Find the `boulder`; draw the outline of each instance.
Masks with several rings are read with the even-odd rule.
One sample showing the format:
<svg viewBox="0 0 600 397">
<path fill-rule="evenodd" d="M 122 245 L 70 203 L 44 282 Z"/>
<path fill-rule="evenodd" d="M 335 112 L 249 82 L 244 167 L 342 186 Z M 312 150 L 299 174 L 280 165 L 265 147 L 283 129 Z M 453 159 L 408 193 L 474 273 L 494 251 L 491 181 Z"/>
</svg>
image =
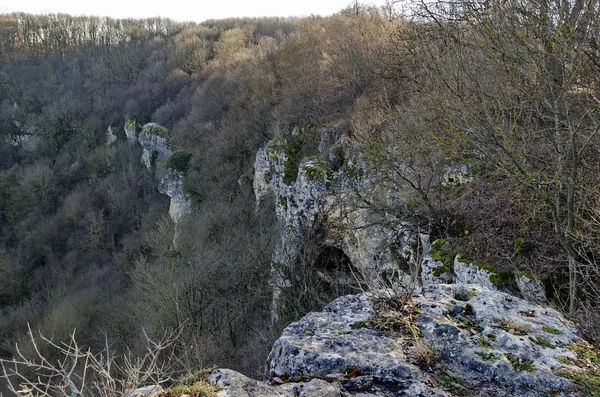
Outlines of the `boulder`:
<svg viewBox="0 0 600 397">
<path fill-rule="evenodd" d="M 560 375 L 560 371 L 573 369 L 565 360 L 577 360 L 577 354 L 573 346 L 586 343 L 579 337 L 575 326 L 557 311 L 510 295 L 503 292 L 476 285 L 443 284 L 426 287 L 406 305 L 408 312 L 391 305 L 388 310 L 381 303 L 391 300 L 372 293 L 341 297 L 330 304 L 321 312 L 308 314 L 303 319 L 288 326 L 274 345 L 268 359 L 269 375 L 283 379 L 315 377 L 339 381 L 344 391 L 352 393 L 359 391 L 365 395 L 444 395 L 448 392 L 456 392 L 455 385 L 465 392 L 476 392 L 482 395 L 537 396 L 549 393 L 568 395 L 575 389 L 570 379 Z M 421 332 L 412 332 L 409 325 L 411 316 L 415 316 L 413 327 Z M 389 324 L 406 324 L 403 332 Z M 423 346 L 429 347 L 428 358 L 424 359 Z M 349 378 L 352 373 L 359 376 Z"/>
</svg>

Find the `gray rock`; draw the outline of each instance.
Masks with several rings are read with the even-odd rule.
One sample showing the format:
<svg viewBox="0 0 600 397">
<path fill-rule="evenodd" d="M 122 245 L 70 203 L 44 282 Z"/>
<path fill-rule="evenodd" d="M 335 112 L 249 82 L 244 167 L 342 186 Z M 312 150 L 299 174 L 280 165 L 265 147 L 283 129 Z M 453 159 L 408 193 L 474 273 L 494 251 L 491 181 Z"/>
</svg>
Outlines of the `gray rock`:
<svg viewBox="0 0 600 397">
<path fill-rule="evenodd" d="M 131 392 L 126 396 L 130 397 L 158 397 L 162 392 L 163 394 L 164 390 L 160 385 L 149 385 L 151 386 L 147 386 L 139 388 Z"/>
<path fill-rule="evenodd" d="M 524 298 L 530 301 L 537 302 L 542 302 L 546 301 L 546 296 L 545 289 L 544 285 L 541 280 L 525 274 L 516 275 L 517 284 L 521 293 Z"/>
<path fill-rule="evenodd" d="M 138 141 L 143 148 L 142 163 L 146 166 L 148 170 L 159 169 L 161 164 L 166 160 L 171 153 L 170 146 L 167 139 L 164 135 L 169 132 L 165 128 L 155 123 L 149 123 L 144 125 L 138 137 Z M 156 133 L 161 130 L 162 134 Z"/>
<path fill-rule="evenodd" d="M 444 264 L 441 262 L 432 258 L 429 254 L 425 254 L 423 258 L 421 265 L 421 282 L 423 286 L 427 286 L 432 285 L 446 283 L 453 283 L 455 278 L 454 273 L 450 270 L 445 270 L 444 268 Z M 444 269 L 443 272 L 439 269 Z"/>
<path fill-rule="evenodd" d="M 174 223 L 178 223 L 185 217 L 191 213 L 191 201 L 189 196 L 185 191 L 183 187 L 182 174 L 175 170 L 169 169 L 162 175 L 158 185 L 159 192 L 170 197 L 171 198 L 170 203 L 169 214 Z"/>
<path fill-rule="evenodd" d="M 275 386 L 271 386 L 264 383 L 247 377 L 237 372 L 226 369 L 217 369 L 207 375 L 207 379 L 211 384 L 219 386 L 223 388 L 218 394 L 219 397 L 265 397 L 278 396 L 301 397 L 339 397 L 347 395 L 343 392 L 339 383 L 329 383 L 320 379 L 312 379 L 306 382 L 288 383 Z"/>
<path fill-rule="evenodd" d="M 461 261 L 458 255 L 454 259 L 454 263 L 455 283 L 460 284 L 476 284 L 493 290 L 498 289 L 491 280 L 491 277 L 495 274 L 474 264 Z"/>
<path fill-rule="evenodd" d="M 442 186 L 451 186 L 460 185 L 465 183 L 469 183 L 473 178 L 470 176 L 470 172 L 472 165 L 460 164 L 446 168 L 442 181 Z"/>
<path fill-rule="evenodd" d="M 570 367 L 558 361 L 557 356 L 576 358 L 569 348 L 570 344 L 581 341 L 575 326 L 554 309 L 538 305 L 502 292 L 475 285 L 442 285 L 430 285 L 412 299 L 419 312 L 417 323 L 423 338 L 423 342 L 439 354 L 441 364 L 427 372 L 413 363 L 415 359 L 409 348 L 414 342 L 412 336 L 389 336 L 364 326 L 365 322 L 376 317 L 373 293 L 342 297 L 332 302 L 321 313 L 310 313 L 301 320 L 288 326 L 274 345 L 268 359 L 269 375 L 278 377 L 317 376 L 340 382 L 345 391 L 353 395 L 436 396 L 448 394 L 425 383 L 443 368 L 464 381 L 466 389 L 482 391 L 482 395 L 537 396 L 553 391 L 568 395 L 572 389 L 571 381 L 554 373 L 557 369 Z M 342 376 L 355 369 L 360 370 L 360 376 L 348 380 Z"/>
<path fill-rule="evenodd" d="M 110 126 L 107 128 L 106 137 L 106 145 L 109 146 L 114 142 L 118 139 L 117 138 L 113 132 L 112 130 L 112 126 Z"/>
<path fill-rule="evenodd" d="M 425 288 L 422 294 L 414 299 L 423 312 L 417 321 L 424 338 L 461 377 L 474 383 L 483 379 L 492 380 L 519 396 L 536 396 L 551 390 L 559 390 L 567 394 L 571 388 L 570 380 L 554 374 L 554 369 L 567 367 L 555 359 L 558 355 L 568 356 L 572 354 L 566 345 L 581 340 L 574 325 L 554 309 L 543 307 L 505 293 L 474 285 L 438 285 Z M 520 362 L 516 366 L 511 360 Z M 554 348 L 546 347 L 549 342 Z"/>
<path fill-rule="evenodd" d="M 345 166 L 336 171 L 329 169 L 327 150 L 331 147 L 331 138 L 326 130 L 321 130 L 322 142 L 320 146 L 322 153 L 317 157 L 306 159 L 299 165 L 296 180 L 290 181 L 285 178 L 288 155 L 285 151 L 285 143 L 273 141 L 258 151 L 255 159 L 253 184 L 258 208 L 267 197 L 272 197 L 275 202 L 276 215 L 281 222 L 280 237 L 272 259 L 274 279 L 272 322 L 277 323 L 279 296 L 288 283 L 281 276 L 281 266 L 292 266 L 300 253 L 307 233 L 314 230 L 315 221 L 327 219 L 326 224 L 321 226 L 326 232 L 323 238 L 324 244 L 341 250 L 349 259 L 357 273 L 377 283 L 385 277 L 386 283 L 394 283 L 401 288 L 415 281 L 398 269 L 399 253 L 411 261 L 418 256 L 410 251 L 418 235 L 410 224 L 401 222 L 391 214 L 364 209 L 357 191 L 374 189 L 366 172 L 367 167 L 347 159 Z M 401 207 L 405 203 L 395 191 L 383 189 L 384 198 L 391 207 Z"/>
</svg>

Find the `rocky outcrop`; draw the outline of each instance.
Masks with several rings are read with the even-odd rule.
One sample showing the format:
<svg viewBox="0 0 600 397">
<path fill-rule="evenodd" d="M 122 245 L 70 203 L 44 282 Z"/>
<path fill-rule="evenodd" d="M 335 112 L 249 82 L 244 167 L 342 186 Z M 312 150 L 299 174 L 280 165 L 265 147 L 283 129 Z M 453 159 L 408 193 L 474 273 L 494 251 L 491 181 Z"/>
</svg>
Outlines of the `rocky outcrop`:
<svg viewBox="0 0 600 397">
<path fill-rule="evenodd" d="M 191 214 L 191 201 L 189 196 L 185 191 L 183 187 L 183 175 L 180 171 L 173 169 L 168 166 L 168 159 L 174 153 L 171 149 L 171 139 L 169 131 L 166 128 L 155 123 L 149 123 L 144 125 L 138 136 L 138 141 L 143 148 L 142 161 L 149 171 L 153 172 L 156 178 L 158 186 L 158 190 L 162 193 L 170 197 L 170 203 L 169 214 L 174 223 L 178 223 L 187 215 Z M 128 121 L 125 125 L 126 134 L 128 138 L 135 134 L 135 122 Z"/>
<path fill-rule="evenodd" d="M 235 371 L 224 369 L 218 369 L 208 374 L 206 378 L 212 384 L 223 388 L 218 393 L 218 397 L 269 397 L 273 396 L 292 397 L 338 397 L 343 396 L 339 385 L 329 383 L 322 379 L 313 379 L 302 382 L 272 385 L 249 378 Z"/>
<path fill-rule="evenodd" d="M 137 140 L 137 124 L 135 120 L 131 119 L 127 119 L 125 122 L 124 126 L 124 130 L 127 140 L 130 144 L 134 144 Z"/>
<path fill-rule="evenodd" d="M 160 171 L 160 167 L 166 160 L 171 153 L 170 145 L 169 141 L 170 137 L 168 130 L 166 128 L 155 123 L 149 123 L 144 125 L 138 136 L 138 141 L 143 149 L 142 159 L 141 160 L 148 170 L 156 170 Z"/>
<path fill-rule="evenodd" d="M 353 269 L 368 279 L 376 280 L 383 275 L 387 278 L 400 279 L 404 276 L 398 272 L 398 262 L 413 257 L 411 250 L 419 236 L 410 224 L 396 219 L 394 215 L 381 211 L 377 212 L 364 206 L 360 193 L 372 189 L 372 179 L 366 173 L 366 167 L 358 161 L 347 160 L 340 165 L 334 154 L 332 139 L 326 130 L 319 131 L 321 138 L 318 154 L 300 159 L 294 149 L 299 132 L 295 131 L 288 137 L 273 141 L 258 151 L 254 166 L 254 189 L 258 208 L 265 199 L 274 199 L 277 215 L 282 225 L 279 235 L 279 240 L 273 256 L 274 281 L 273 322 L 277 322 L 278 293 L 288 283 L 279 276 L 283 273 L 276 268 L 283 266 L 292 266 L 301 253 L 303 245 L 312 238 L 309 234 L 320 234 L 320 244 L 340 250 L 348 257 Z M 388 191 L 385 195 L 390 207 L 402 207 L 405 203 L 396 195 Z"/>
<path fill-rule="evenodd" d="M 218 396 L 420 396 L 424 397 L 460 395 L 533 397 L 543 395 L 576 396 L 579 390 L 569 374 L 585 374 L 586 357 L 598 357 L 592 347 L 579 337 L 575 326 L 554 309 L 537 305 L 506 293 L 474 285 L 431 285 L 411 297 L 393 296 L 387 291 L 344 296 L 332 302 L 321 312 L 311 313 L 286 328 L 274 345 L 268 359 L 268 382 L 257 381 L 230 370 L 215 370 L 206 376 L 209 383 L 223 387 Z"/>
<path fill-rule="evenodd" d="M 112 129 L 112 125 L 107 128 L 106 137 L 106 145 L 109 146 L 113 144 L 117 139 L 117 138 Z"/>
<path fill-rule="evenodd" d="M 181 173 L 176 170 L 171 169 L 167 169 L 164 174 L 160 177 L 159 186 L 158 185 L 159 192 L 170 197 L 171 198 L 170 203 L 169 214 L 174 223 L 179 223 L 183 218 L 191 213 L 191 202 L 189 196 L 185 191 L 183 187 L 183 177 Z"/>
<path fill-rule="evenodd" d="M 542 280 L 525 273 L 503 271 L 484 264 L 475 264 L 462 258 L 460 254 L 455 254 L 448 250 L 446 240 L 435 240 L 426 251 L 421 264 L 421 282 L 423 286 L 433 285 L 442 283 L 473 284 L 482 286 L 492 290 L 511 290 L 529 301 L 542 302 L 546 300 L 545 288 Z"/>
</svg>

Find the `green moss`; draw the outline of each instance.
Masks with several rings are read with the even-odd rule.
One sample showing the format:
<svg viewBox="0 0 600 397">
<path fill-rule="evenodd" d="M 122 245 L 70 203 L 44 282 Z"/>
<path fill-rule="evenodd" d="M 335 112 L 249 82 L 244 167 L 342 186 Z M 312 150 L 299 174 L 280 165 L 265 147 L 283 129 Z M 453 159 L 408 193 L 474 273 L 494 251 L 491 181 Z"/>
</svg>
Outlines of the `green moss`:
<svg viewBox="0 0 600 397">
<path fill-rule="evenodd" d="M 554 349 L 557 347 L 546 339 L 541 337 L 536 337 L 536 343 L 542 346 L 547 348 Z"/>
<path fill-rule="evenodd" d="M 572 361 L 565 357 L 561 356 L 554 357 L 560 362 L 567 365 L 576 365 L 582 369 L 574 371 L 564 368 L 557 370 L 556 374 L 570 379 L 576 386 L 581 396 L 591 396 L 600 397 L 600 354 L 595 350 L 593 346 L 585 342 L 578 342 L 567 346 L 570 350 L 577 354 L 578 358 L 576 361 Z"/>
<path fill-rule="evenodd" d="M 137 123 L 135 119 L 127 119 L 124 124 L 126 130 L 132 130 L 136 133 L 136 137 L 137 136 L 139 132 L 137 130 Z"/>
<path fill-rule="evenodd" d="M 594 365 L 600 366 L 600 354 L 596 351 L 592 345 L 585 342 L 577 342 L 569 345 L 569 349 L 575 353 L 576 353 L 579 358 L 583 359 L 588 360 Z"/>
<path fill-rule="evenodd" d="M 472 330 L 478 333 L 482 332 L 484 328 L 475 320 L 468 319 L 463 317 L 458 317 L 454 319 L 455 322 L 461 325 L 465 328 L 471 329 Z"/>
<path fill-rule="evenodd" d="M 430 254 L 431 258 L 442 263 L 442 265 L 435 268 L 432 270 L 434 276 L 438 277 L 446 271 L 453 270 L 454 266 L 454 259 L 455 255 L 448 247 L 447 240 L 443 239 L 439 239 L 434 241 L 431 245 Z"/>
<path fill-rule="evenodd" d="M 466 286 L 462 285 L 461 285 L 454 288 L 453 295 L 454 299 L 461 301 L 468 301 L 474 296 L 476 296 L 476 292 L 472 289 Z M 467 305 L 468 308 L 471 305 Z"/>
<path fill-rule="evenodd" d="M 173 397 L 186 394 L 196 397 L 216 397 L 218 392 L 223 389 L 221 387 L 212 385 L 206 380 L 205 375 L 215 369 L 215 367 L 200 370 L 189 376 L 181 380 L 181 384 L 177 385 L 166 390 L 166 392 L 161 394 L 161 396 L 169 397 Z"/>
<path fill-rule="evenodd" d="M 279 156 L 276 149 L 273 148 L 269 148 L 268 151 L 269 155 L 270 154 L 272 161 L 277 162 L 278 162 L 279 158 Z"/>
<path fill-rule="evenodd" d="M 564 377 L 572 381 L 575 385 L 581 396 L 600 397 L 600 371 L 596 370 L 574 371 L 563 368 L 556 371 L 557 375 Z"/>
<path fill-rule="evenodd" d="M 484 361 L 496 361 L 500 360 L 500 357 L 496 356 L 494 353 L 482 351 L 477 351 L 474 353 L 481 357 Z"/>
<path fill-rule="evenodd" d="M 452 375 L 446 372 L 441 372 L 435 377 L 440 387 L 445 390 L 456 396 L 468 396 L 468 391 L 465 385 L 465 381 L 462 379 Z"/>
<path fill-rule="evenodd" d="M 314 179 L 324 179 L 325 175 L 326 175 L 326 171 L 323 167 L 315 165 L 308 165 L 308 164 L 303 166 L 304 171 L 306 172 L 309 178 Z"/>
<path fill-rule="evenodd" d="M 572 360 L 565 356 L 555 356 L 555 359 L 561 363 L 567 365 L 573 365 L 573 364 Z"/>
<path fill-rule="evenodd" d="M 310 150 L 305 148 L 305 146 L 310 147 L 313 142 L 316 138 L 315 134 L 319 131 L 310 124 L 303 124 L 295 127 L 294 130 L 298 133 L 292 133 L 285 137 L 282 144 L 283 154 L 285 155 L 284 162 L 283 182 L 288 185 L 295 181 L 297 177 L 300 165 L 304 157 L 310 154 Z"/>
<path fill-rule="evenodd" d="M 505 355 L 508 360 L 513 368 L 517 372 L 521 372 L 525 371 L 530 372 L 534 370 L 535 368 L 533 361 L 525 358 L 521 358 L 517 356 L 510 353 L 505 353 Z"/>
<path fill-rule="evenodd" d="M 492 346 L 490 342 L 484 335 L 480 334 L 478 338 L 478 344 L 480 347 L 491 348 Z"/>
<path fill-rule="evenodd" d="M 436 239 L 431 245 L 431 250 L 432 252 L 441 251 L 446 243 L 447 243 L 447 240 L 445 239 Z"/>
<path fill-rule="evenodd" d="M 555 335 L 562 335 L 563 333 L 563 332 L 555 328 L 547 326 L 543 326 L 542 329 L 544 332 Z"/>
<path fill-rule="evenodd" d="M 448 270 L 446 266 L 444 265 L 442 266 L 440 266 L 433 269 L 432 272 L 435 277 L 439 277 Z"/>
<path fill-rule="evenodd" d="M 345 163 L 342 168 L 347 176 L 351 179 L 357 179 L 360 177 L 360 173 L 358 169 L 354 166 L 350 164 L 346 163 Z"/>
<path fill-rule="evenodd" d="M 158 124 L 151 124 L 149 125 L 145 125 L 144 127 L 147 133 L 153 135 L 161 137 L 165 139 L 166 141 L 166 145 L 168 148 L 172 147 L 172 138 L 171 134 L 167 128 Z"/>
<path fill-rule="evenodd" d="M 165 127 L 158 124 L 151 124 L 145 126 L 146 131 L 151 134 L 166 138 L 170 137 L 170 133 L 168 129 Z"/>
<path fill-rule="evenodd" d="M 288 205 L 288 198 L 286 197 L 280 197 L 279 202 L 282 208 L 286 211 L 287 211 Z"/>
<path fill-rule="evenodd" d="M 177 171 L 184 175 L 187 174 L 189 167 L 190 161 L 192 157 L 192 153 L 188 151 L 183 150 L 181 151 L 177 151 L 172 153 L 167 160 L 165 164 L 165 169 L 172 169 Z"/>
</svg>

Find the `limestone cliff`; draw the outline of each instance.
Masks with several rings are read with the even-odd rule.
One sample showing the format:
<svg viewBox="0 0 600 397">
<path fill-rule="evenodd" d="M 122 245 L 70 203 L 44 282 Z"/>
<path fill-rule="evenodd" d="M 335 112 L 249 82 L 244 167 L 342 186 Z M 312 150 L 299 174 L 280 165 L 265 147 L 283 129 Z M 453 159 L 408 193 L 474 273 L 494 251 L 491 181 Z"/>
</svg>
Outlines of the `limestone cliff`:
<svg viewBox="0 0 600 397">
<path fill-rule="evenodd" d="M 170 197 L 170 205 L 169 214 L 174 223 L 178 223 L 187 215 L 191 213 L 191 201 L 188 195 L 183 188 L 183 175 L 181 171 L 169 167 L 168 161 L 173 152 L 171 148 L 171 139 L 169 131 L 164 127 L 154 123 L 149 123 L 144 125 L 137 138 L 139 143 L 143 147 L 143 152 L 141 160 L 148 170 L 154 173 L 157 183 L 158 189 L 161 193 Z M 127 122 L 125 126 L 126 137 L 131 141 L 131 136 L 135 136 L 135 123 Z"/>
</svg>

